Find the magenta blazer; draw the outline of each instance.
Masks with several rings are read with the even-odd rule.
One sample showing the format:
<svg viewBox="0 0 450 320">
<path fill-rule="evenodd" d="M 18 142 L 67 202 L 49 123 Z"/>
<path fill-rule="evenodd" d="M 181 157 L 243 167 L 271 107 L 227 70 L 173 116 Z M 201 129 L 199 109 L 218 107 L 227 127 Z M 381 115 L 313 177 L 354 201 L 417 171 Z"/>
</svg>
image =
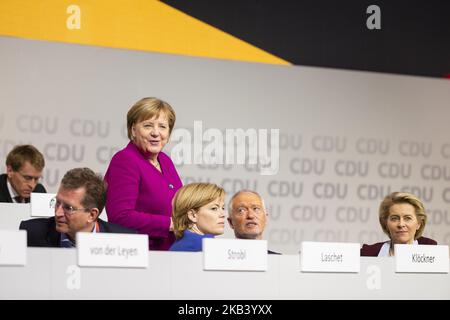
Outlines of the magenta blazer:
<svg viewBox="0 0 450 320">
<path fill-rule="evenodd" d="M 378 256 L 382 246 L 383 246 L 384 242 L 380 242 L 372 245 L 363 244 L 362 248 L 360 250 L 360 256 Z M 437 245 L 437 243 L 435 240 L 424 237 L 420 237 L 416 239 L 420 245 Z"/>
<path fill-rule="evenodd" d="M 105 174 L 105 180 L 108 186 L 107 190 L 106 209 L 108 221 L 118 224 L 149 236 L 149 250 L 168 250 L 175 240 L 173 232 L 169 232 L 170 220 L 172 213 L 172 200 L 177 190 L 181 188 L 182 183 L 171 159 L 161 151 L 158 156 L 161 167 L 162 173 L 157 170 L 131 141 L 125 148 L 114 155 Z"/>
</svg>

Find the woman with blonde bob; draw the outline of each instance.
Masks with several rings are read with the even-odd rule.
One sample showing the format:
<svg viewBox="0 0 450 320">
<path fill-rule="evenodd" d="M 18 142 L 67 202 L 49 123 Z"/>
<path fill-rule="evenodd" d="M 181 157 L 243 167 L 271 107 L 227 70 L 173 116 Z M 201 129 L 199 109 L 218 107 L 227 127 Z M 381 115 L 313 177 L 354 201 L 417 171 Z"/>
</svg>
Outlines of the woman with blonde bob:
<svg viewBox="0 0 450 320">
<path fill-rule="evenodd" d="M 208 183 L 191 183 L 179 189 L 174 198 L 172 216 L 176 241 L 170 248 L 171 251 L 192 251 L 190 252 L 202 251 L 202 242 L 203 238 L 214 238 L 214 236 L 223 234 L 224 230 L 225 216 L 224 207 L 225 193 L 224 189 L 214 184 Z"/>
<path fill-rule="evenodd" d="M 437 245 L 436 241 L 422 236 L 427 220 L 427 216 L 422 202 L 413 194 L 401 192 L 393 192 L 384 198 L 380 205 L 379 212 L 379 221 L 384 232 L 390 239 L 389 241 L 377 243 L 372 245 L 368 245 L 364 244 L 361 249 L 361 256 L 394 256 L 394 244 L 411 244 L 415 245 L 419 244 L 432 245 Z"/>
</svg>

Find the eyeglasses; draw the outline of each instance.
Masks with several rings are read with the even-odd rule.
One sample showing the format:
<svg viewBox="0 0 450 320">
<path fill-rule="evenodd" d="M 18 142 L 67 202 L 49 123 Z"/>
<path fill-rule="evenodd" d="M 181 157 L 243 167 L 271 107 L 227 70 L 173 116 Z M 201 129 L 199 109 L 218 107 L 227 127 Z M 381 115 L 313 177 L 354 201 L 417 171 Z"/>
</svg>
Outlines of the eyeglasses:
<svg viewBox="0 0 450 320">
<path fill-rule="evenodd" d="M 89 211 L 92 209 L 84 208 L 76 208 L 70 205 L 63 203 L 55 198 L 51 201 L 50 205 L 54 207 L 55 211 L 58 210 L 59 207 L 62 207 L 64 214 L 68 215 L 72 215 L 77 211 Z"/>
<path fill-rule="evenodd" d="M 37 183 L 39 183 L 42 178 L 43 177 L 35 177 L 27 175 L 25 175 L 18 171 L 14 171 L 17 172 L 26 182 L 30 182 L 35 181 L 37 185 Z"/>
</svg>

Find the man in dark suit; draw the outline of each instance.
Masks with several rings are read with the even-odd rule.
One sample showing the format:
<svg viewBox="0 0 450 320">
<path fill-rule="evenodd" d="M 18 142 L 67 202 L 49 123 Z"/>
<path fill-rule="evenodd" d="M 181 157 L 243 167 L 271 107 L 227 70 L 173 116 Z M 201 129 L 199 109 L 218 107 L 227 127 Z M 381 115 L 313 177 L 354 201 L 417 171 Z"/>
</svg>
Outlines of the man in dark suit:
<svg viewBox="0 0 450 320">
<path fill-rule="evenodd" d="M 76 232 L 90 232 L 95 233 L 99 232 L 116 233 L 135 233 L 135 231 L 118 225 L 106 222 L 98 218 L 105 205 L 106 199 L 106 187 L 102 177 L 95 174 L 90 168 L 76 168 L 67 172 L 63 178 L 55 199 L 55 216 L 50 218 L 45 218 L 33 219 L 21 222 L 20 229 L 27 230 L 27 240 L 28 246 L 35 247 L 76 247 Z"/>
<path fill-rule="evenodd" d="M 230 226 L 234 231 L 236 239 L 252 239 L 261 240 L 267 221 L 267 212 L 262 197 L 257 192 L 249 190 L 241 190 L 233 195 L 229 202 L 228 208 L 229 212 L 228 221 Z M 275 252 L 268 250 L 268 254 L 280 254 Z"/>
<path fill-rule="evenodd" d="M 32 145 L 18 145 L 7 155 L 6 164 L 7 173 L 0 175 L 0 202 L 19 203 L 26 203 L 30 202 L 30 196 L 31 192 L 45 193 L 46 191 L 43 185 L 39 183 L 45 163 L 43 155 Z"/>
</svg>

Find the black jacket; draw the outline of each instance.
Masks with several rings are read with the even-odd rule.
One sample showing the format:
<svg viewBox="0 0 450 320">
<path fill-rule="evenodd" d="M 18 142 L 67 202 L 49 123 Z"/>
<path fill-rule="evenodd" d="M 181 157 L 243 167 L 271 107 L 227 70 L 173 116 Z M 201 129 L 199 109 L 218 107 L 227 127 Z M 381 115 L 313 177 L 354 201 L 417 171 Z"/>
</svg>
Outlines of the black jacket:
<svg viewBox="0 0 450 320">
<path fill-rule="evenodd" d="M 27 231 L 27 246 L 32 247 L 60 247 L 60 242 L 61 234 L 56 231 L 55 217 L 49 218 L 39 218 L 22 221 L 19 227 L 19 229 Z M 99 230 L 100 232 L 111 233 L 136 233 L 136 231 L 111 223 L 106 222 L 98 218 Z"/>
<path fill-rule="evenodd" d="M 0 177 L 0 202 L 14 203 L 8 189 L 7 184 L 7 174 L 1 174 Z M 42 184 L 37 184 L 33 192 L 38 193 L 46 193 L 46 190 Z M 25 200 L 27 203 L 30 202 L 30 198 L 26 198 Z"/>
</svg>

